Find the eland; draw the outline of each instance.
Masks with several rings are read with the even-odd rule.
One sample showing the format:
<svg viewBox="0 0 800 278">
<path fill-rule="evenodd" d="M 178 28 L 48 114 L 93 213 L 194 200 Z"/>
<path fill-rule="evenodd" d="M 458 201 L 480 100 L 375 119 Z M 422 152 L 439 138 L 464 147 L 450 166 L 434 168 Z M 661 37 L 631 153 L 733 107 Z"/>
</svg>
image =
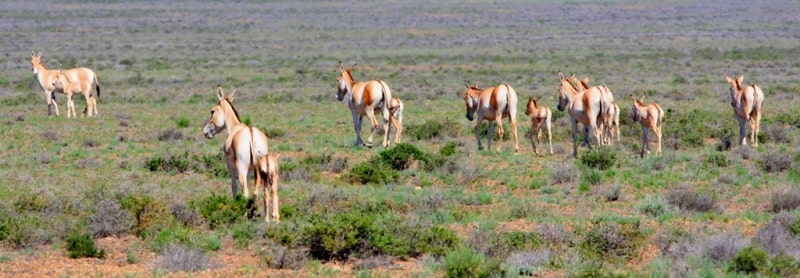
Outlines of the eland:
<svg viewBox="0 0 800 278">
<path fill-rule="evenodd" d="M 274 178 L 277 182 L 277 176 L 269 176 L 269 161 L 263 161 L 268 154 L 268 140 L 266 135 L 257 128 L 249 126 L 241 122 L 239 115 L 232 103 L 236 89 L 225 96 L 221 87 L 218 87 L 217 95 L 219 100 L 217 104 L 212 107 L 210 117 L 202 130 L 206 138 L 211 139 L 217 134 L 225 130 L 227 134 L 223 150 L 230 173 L 232 194 L 235 199 L 238 190 L 237 181 L 242 185 L 245 199 L 251 199 L 249 188 L 247 184 L 247 177 L 249 170 L 254 170 L 255 182 L 254 191 L 257 190 L 259 184 L 264 184 L 262 177 L 269 179 Z M 278 210 L 277 183 L 272 187 L 273 199 L 273 215 L 277 219 Z M 269 195 L 265 186 L 265 195 Z M 265 206 L 265 218 L 267 209 Z"/>
<path fill-rule="evenodd" d="M 598 142 L 601 142 L 601 131 L 598 127 L 598 121 L 604 120 L 608 109 L 607 96 L 612 94 L 606 86 L 600 86 L 588 87 L 584 90 L 580 90 L 567 78 L 559 71 L 560 83 L 558 90 L 558 98 L 559 102 L 557 107 L 559 111 L 567 111 L 570 116 L 572 125 L 573 151 L 573 157 L 577 157 L 577 147 L 578 131 L 577 124 L 580 123 L 584 125 L 584 143 L 592 150 L 589 134 L 591 132 Z"/>
<path fill-rule="evenodd" d="M 339 101 L 343 101 L 346 95 L 349 95 L 348 104 L 353 119 L 356 136 L 355 146 L 363 146 L 372 147 L 373 143 L 373 138 L 378 129 L 378 122 L 375 117 L 376 109 L 381 112 L 383 119 L 383 135 L 382 146 L 387 148 L 390 144 L 388 138 L 391 118 L 389 106 L 392 98 L 392 94 L 388 85 L 383 80 L 373 80 L 365 82 L 355 82 L 352 76 L 353 67 L 345 69 L 340 60 L 339 65 L 340 75 L 337 79 L 337 90 L 336 97 Z M 366 115 L 372 125 L 372 129 L 366 145 L 362 140 L 361 135 L 362 118 Z"/>
<path fill-rule="evenodd" d="M 535 153 L 539 155 L 539 145 L 541 145 L 542 133 L 542 128 L 545 127 L 547 132 L 549 147 L 550 145 L 550 154 L 553 155 L 551 127 L 552 113 L 548 107 L 536 105 L 538 100 L 539 99 L 529 98 L 528 103 L 527 101 L 525 114 L 530 116 L 531 122 L 530 140 Z M 536 141 L 534 141 L 534 131 L 536 134 Z"/>
<path fill-rule="evenodd" d="M 463 97 L 466 107 L 466 118 L 472 122 L 474 118 L 474 114 L 477 114 L 477 120 L 474 129 L 479 151 L 483 149 L 480 140 L 480 128 L 483 120 L 489 121 L 487 136 L 487 147 L 491 150 L 491 139 L 493 135 L 493 125 L 497 124 L 497 132 L 502 143 L 504 131 L 502 123 L 502 118 L 508 118 L 510 123 L 515 142 L 514 147 L 515 153 L 519 151 L 517 128 L 517 121 L 516 116 L 518 99 L 515 91 L 509 84 L 502 84 L 494 87 L 490 87 L 483 89 L 477 87 L 477 84 L 471 86 L 467 83 L 465 83 L 466 90 Z M 497 150 L 500 151 L 499 144 Z"/>
<path fill-rule="evenodd" d="M 643 135 L 642 136 L 642 146 L 640 154 L 640 157 L 644 157 L 644 155 L 650 153 L 649 138 L 649 130 L 653 130 L 657 138 L 657 146 L 656 153 L 661 156 L 662 128 L 664 113 L 663 109 L 656 103 L 645 105 L 643 101 L 645 95 L 642 95 L 638 100 L 632 96 L 630 97 L 633 101 L 632 116 L 634 122 L 639 122 L 642 128 Z"/>
<path fill-rule="evenodd" d="M 757 136 L 760 129 L 760 121 L 762 109 L 762 105 L 764 101 L 764 95 L 761 89 L 756 85 L 742 86 L 744 74 L 734 80 L 727 76 L 726 77 L 727 82 L 732 86 L 730 87 L 731 105 L 739 124 L 739 132 L 740 136 L 739 145 L 747 145 L 746 138 L 745 123 L 749 122 L 751 130 L 751 142 L 754 147 L 758 146 Z"/>
<path fill-rule="evenodd" d="M 52 116 L 52 111 L 51 107 L 55 107 L 56 116 L 59 116 L 59 112 L 55 97 L 54 92 L 61 92 L 61 90 L 54 87 L 53 85 L 61 70 L 48 70 L 41 62 L 42 54 L 40 50 L 39 54 L 31 53 L 31 59 L 32 71 L 40 86 L 44 90 L 48 109 L 48 116 Z M 96 74 L 90 69 L 81 67 L 62 71 L 69 82 L 77 84 L 87 101 L 87 106 L 93 84 L 99 98 L 100 94 L 100 85 Z"/>
</svg>

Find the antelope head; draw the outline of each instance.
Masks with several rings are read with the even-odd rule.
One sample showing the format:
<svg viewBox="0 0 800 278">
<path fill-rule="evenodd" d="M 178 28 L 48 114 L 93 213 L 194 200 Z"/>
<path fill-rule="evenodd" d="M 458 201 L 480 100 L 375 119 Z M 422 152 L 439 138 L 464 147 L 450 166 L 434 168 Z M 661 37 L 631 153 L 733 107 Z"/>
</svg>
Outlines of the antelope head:
<svg viewBox="0 0 800 278">
<path fill-rule="evenodd" d="M 39 73 L 39 69 L 41 66 L 41 61 L 40 59 L 42 55 L 41 51 L 37 54 L 39 55 L 35 54 L 32 50 L 31 57 L 32 72 L 35 75 Z"/>
<path fill-rule="evenodd" d="M 741 85 L 743 81 L 744 75 L 740 75 L 737 79 L 734 80 L 727 76 L 726 77 L 727 82 L 731 85 L 730 90 L 731 102 L 731 106 L 735 108 L 736 107 L 740 105 L 740 96 L 742 91 L 742 87 Z"/>
<path fill-rule="evenodd" d="M 226 110 L 230 109 L 234 113 L 232 102 L 234 98 L 234 95 L 237 89 L 236 88 L 227 96 L 225 96 L 221 87 L 221 86 L 217 89 L 218 103 L 212 107 L 210 117 L 203 129 L 203 133 L 207 139 L 212 139 L 217 134 L 227 127 L 227 119 Z"/>
<path fill-rule="evenodd" d="M 337 100 L 342 101 L 345 95 L 351 91 L 351 87 L 354 82 L 352 75 L 352 71 L 357 64 L 355 64 L 350 68 L 344 68 L 341 61 L 339 61 L 339 66 L 340 74 L 337 78 L 337 91 L 336 96 Z"/>
<path fill-rule="evenodd" d="M 529 97 L 529 99 L 526 105 L 526 109 L 525 114 L 529 116 L 533 114 L 537 107 L 537 102 L 538 100 L 531 97 Z"/>
<path fill-rule="evenodd" d="M 644 97 L 644 95 L 643 95 L 638 99 L 631 95 L 631 98 L 633 102 L 632 116 L 633 122 L 637 122 L 641 119 L 642 113 L 640 108 L 644 105 L 643 101 Z"/>
<path fill-rule="evenodd" d="M 465 102 L 466 108 L 466 113 L 465 115 L 468 120 L 471 121 L 474 119 L 474 114 L 477 109 L 478 105 L 478 96 L 474 96 L 477 94 L 480 94 L 481 90 L 477 87 L 477 81 L 472 87 L 465 80 L 465 92 L 463 98 Z"/>
</svg>

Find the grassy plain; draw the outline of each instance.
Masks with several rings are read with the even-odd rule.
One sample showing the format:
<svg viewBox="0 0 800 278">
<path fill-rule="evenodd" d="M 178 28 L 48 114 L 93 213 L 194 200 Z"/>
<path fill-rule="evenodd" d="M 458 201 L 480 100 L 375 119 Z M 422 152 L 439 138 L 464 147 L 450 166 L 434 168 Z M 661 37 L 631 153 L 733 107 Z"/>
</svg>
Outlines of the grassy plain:
<svg viewBox="0 0 800 278">
<path fill-rule="evenodd" d="M 430 1 L 330 2 L 325 1 L 163 2 L 104 3 L 77 1 L 58 2 L 8 2 L 0 12 L 0 139 L 0 272 L 50 276 L 121 275 L 137 277 L 203 269 L 192 276 L 246 275 L 254 272 L 288 276 L 426 276 L 493 275 L 589 276 L 593 275 L 652 276 L 795 275 L 800 257 L 800 207 L 797 94 L 800 89 L 797 1 L 772 1 L 755 5 L 737 1 L 608 1 L 502 1 L 496 2 Z M 269 132 L 271 151 L 281 153 L 283 222 L 270 225 L 213 211 L 237 213 L 220 153 L 224 136 L 207 140 L 199 133 L 215 100 L 214 87 L 240 88 L 234 103 L 243 119 Z M 384 79 L 405 103 L 406 141 L 428 156 L 441 155 L 439 163 L 414 162 L 386 184 L 353 184 L 351 170 L 380 156 L 382 149 L 353 149 L 352 120 L 345 104 L 334 99 L 338 61 L 358 65 L 354 73 L 356 80 Z M 500 152 L 478 150 L 461 99 L 465 79 L 483 85 L 512 84 L 523 100 L 534 96 L 554 111 L 555 156 L 536 156 L 524 136 L 516 156 L 506 139 Z M 572 159 L 569 115 L 556 110 L 558 69 L 612 88 L 623 112 L 622 142 L 596 152 L 579 149 L 580 159 Z M 102 86 L 98 118 L 47 117 L 44 96 L 30 71 L 29 51 L 43 51 L 43 63 L 50 68 L 86 66 L 95 70 Z M 121 250 L 124 259 L 80 273 L 58 268 L 39 270 L 18 263 L 29 256 L 61 250 L 74 234 L 131 239 L 136 243 Z M 762 87 L 767 97 L 759 147 L 726 147 L 739 137 L 724 76 L 740 76 Z M 643 95 L 665 108 L 664 155 L 638 158 L 641 129 L 629 120 L 630 95 Z M 528 133 L 529 121 L 520 112 L 520 136 Z M 75 264 L 50 255 L 38 259 Z M 63 95 L 56 96 L 63 114 L 66 106 Z M 592 163 L 611 166 L 607 169 L 589 167 Z M 86 103 L 75 97 L 79 110 Z"/>
</svg>

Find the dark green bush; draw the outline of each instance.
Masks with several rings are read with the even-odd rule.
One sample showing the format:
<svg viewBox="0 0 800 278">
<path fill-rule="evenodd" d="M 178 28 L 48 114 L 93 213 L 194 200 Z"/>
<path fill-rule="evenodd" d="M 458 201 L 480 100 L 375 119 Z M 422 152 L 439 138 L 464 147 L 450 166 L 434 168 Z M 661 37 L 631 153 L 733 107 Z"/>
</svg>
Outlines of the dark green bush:
<svg viewBox="0 0 800 278">
<path fill-rule="evenodd" d="M 157 156 L 150 159 L 145 162 L 145 168 L 152 172 L 159 171 L 163 171 L 169 173 L 181 173 L 186 172 L 189 168 L 189 160 L 190 156 L 187 152 L 182 155 L 170 155 L 165 157 L 161 156 Z"/>
<path fill-rule="evenodd" d="M 445 145 L 441 147 L 439 153 L 443 156 L 451 156 L 457 153 L 458 149 L 457 150 L 458 144 L 458 143 L 452 141 L 445 144 Z"/>
<path fill-rule="evenodd" d="M 418 140 L 443 139 L 456 137 L 460 136 L 461 124 L 453 119 L 448 118 L 440 121 L 432 120 L 428 120 L 424 123 L 419 125 L 407 125 L 404 129 L 404 133 L 411 138 Z"/>
<path fill-rule="evenodd" d="M 135 235 L 143 236 L 150 232 L 155 232 L 163 227 L 168 226 L 169 222 L 174 220 L 169 213 L 166 205 L 162 202 L 155 199 L 151 196 L 139 193 L 135 193 L 122 197 L 118 201 L 119 205 L 124 209 L 130 212 L 133 216 L 135 220 L 135 225 L 129 230 Z"/>
<path fill-rule="evenodd" d="M 800 266 L 794 257 L 785 253 L 781 253 L 774 257 L 771 261 L 771 274 L 781 277 L 798 277 L 800 274 Z"/>
<path fill-rule="evenodd" d="M 407 169 L 414 161 L 427 161 L 427 155 L 413 145 L 406 143 L 401 143 L 393 147 L 383 151 L 379 154 L 382 162 L 391 166 L 391 168 L 398 171 Z"/>
<path fill-rule="evenodd" d="M 419 241 L 423 244 L 421 247 L 423 252 L 436 256 L 443 256 L 461 243 L 461 239 L 451 230 L 438 226 L 434 226 L 425 230 L 420 236 Z"/>
<path fill-rule="evenodd" d="M 466 277 L 483 277 L 487 276 L 486 259 L 484 255 L 474 251 L 470 248 L 466 247 L 461 247 L 447 253 L 441 260 L 441 265 L 445 273 L 445 277 L 457 277 L 461 278 Z"/>
<path fill-rule="evenodd" d="M 345 177 L 348 182 L 355 183 L 368 184 L 372 183 L 377 184 L 384 184 L 393 182 L 399 179 L 399 172 L 393 169 L 388 165 L 378 160 L 370 160 L 355 165 L 351 168 L 349 173 Z"/>
<path fill-rule="evenodd" d="M 253 199 L 238 198 L 234 199 L 226 194 L 220 195 L 212 194 L 196 201 L 192 200 L 190 203 L 190 207 L 198 209 L 202 217 L 208 222 L 211 229 L 214 229 L 232 224 L 242 220 L 249 209 L 250 203 Z"/>
<path fill-rule="evenodd" d="M 225 178 L 230 176 L 229 171 L 224 153 L 220 151 L 213 154 L 196 154 L 192 156 L 192 169 L 197 172 L 201 173 L 205 173 L 208 177 Z M 158 165 L 154 168 L 158 169 Z M 151 171 L 155 171 L 152 168 Z"/>
<path fill-rule="evenodd" d="M 315 215 L 312 219 L 313 224 L 306 227 L 303 231 L 303 236 L 304 244 L 309 247 L 310 254 L 313 258 L 325 261 L 335 260 L 342 261 L 346 261 L 350 255 L 360 252 L 368 245 L 374 221 L 373 217 L 356 211 L 351 212 L 336 214 L 331 216 L 319 215 Z"/>
<path fill-rule="evenodd" d="M 729 165 L 729 160 L 727 156 L 723 153 L 719 152 L 712 152 L 707 154 L 706 155 L 705 164 L 707 168 L 711 168 L 726 167 Z"/>
<path fill-rule="evenodd" d="M 605 170 L 610 168 L 615 167 L 618 162 L 618 158 L 617 153 L 609 148 L 604 148 L 600 147 L 589 151 L 583 154 L 580 158 L 580 163 L 589 167 L 594 168 L 601 170 Z"/>
<path fill-rule="evenodd" d="M 753 246 L 748 246 L 736 253 L 729 264 L 730 271 L 749 273 L 766 273 L 770 268 L 769 255 L 763 249 Z"/>
<path fill-rule="evenodd" d="M 81 258 L 85 257 L 98 258 L 103 258 L 105 255 L 105 250 L 101 249 L 98 250 L 96 246 L 93 238 L 90 234 L 86 233 L 74 233 L 67 238 L 67 244 L 66 249 L 68 250 L 68 254 L 70 258 Z"/>
</svg>

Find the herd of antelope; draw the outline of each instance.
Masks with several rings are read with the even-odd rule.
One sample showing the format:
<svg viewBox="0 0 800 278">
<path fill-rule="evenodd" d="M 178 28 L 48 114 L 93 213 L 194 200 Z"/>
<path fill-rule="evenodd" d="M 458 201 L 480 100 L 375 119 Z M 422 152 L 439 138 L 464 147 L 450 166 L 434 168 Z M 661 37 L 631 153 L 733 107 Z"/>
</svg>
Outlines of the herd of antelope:
<svg viewBox="0 0 800 278">
<path fill-rule="evenodd" d="M 257 199 L 260 185 L 264 192 L 263 204 L 265 221 L 269 221 L 269 201 L 272 200 L 271 214 L 275 222 L 279 221 L 278 180 L 278 155 L 269 153 L 267 136 L 259 129 L 242 123 L 232 103 L 237 89 L 225 96 L 221 87 L 217 87 L 218 102 L 211 110 L 211 115 L 202 132 L 209 140 L 224 129 L 227 135 L 223 148 L 230 174 L 232 195 L 236 197 L 238 183 L 242 185 L 245 198 L 251 201 L 251 192 L 247 184 L 247 173 L 253 169 L 255 180 L 253 192 Z M 352 116 L 356 138 L 355 145 L 372 147 L 375 133 L 382 130 L 382 147 L 390 146 L 390 132 L 392 125 L 396 131 L 394 143 L 400 143 L 404 105 L 400 99 L 393 96 L 390 87 L 381 79 L 357 83 L 352 76 L 353 67 L 345 68 L 340 61 L 336 97 L 340 102 L 346 98 Z M 584 144 L 591 150 L 591 137 L 600 145 L 611 145 L 615 138 L 620 143 L 620 110 L 610 89 L 603 85 L 589 86 L 589 77 L 579 80 L 574 75 L 567 77 L 558 71 L 559 80 L 557 109 L 568 113 L 572 123 L 573 157 L 577 157 L 578 122 L 584 126 Z M 474 129 L 478 148 L 482 150 L 480 128 L 483 120 L 489 121 L 487 136 L 487 146 L 490 150 L 495 124 L 501 142 L 505 131 L 501 119 L 509 119 L 516 154 L 519 150 L 516 115 L 518 98 L 516 91 L 508 84 L 483 88 L 465 83 L 464 99 L 466 110 L 466 118 L 471 121 L 478 115 Z M 97 76 L 91 69 L 84 68 L 49 70 L 41 63 L 42 54 L 31 52 L 32 71 L 44 91 L 48 110 L 48 116 L 52 116 L 51 107 L 55 107 L 57 117 L 59 112 L 54 93 L 64 93 L 67 97 L 68 117 L 77 117 L 72 96 L 76 93 L 83 94 L 87 104 L 83 114 L 90 117 L 97 114 L 96 98 L 90 94 L 93 86 L 99 99 L 100 93 L 100 84 Z M 746 145 L 745 123 L 749 123 L 751 130 L 750 139 L 752 146 L 756 146 L 764 94 L 757 85 L 742 86 L 744 75 L 736 79 L 726 78 L 730 86 L 731 105 L 739 123 L 740 145 Z M 642 144 L 640 157 L 650 153 L 650 131 L 656 134 L 656 153 L 661 155 L 662 128 L 665 111 L 656 103 L 644 104 L 643 96 L 636 98 L 632 96 L 632 119 L 642 126 Z M 525 114 L 530 117 L 531 124 L 530 139 L 534 152 L 538 155 L 542 137 L 542 129 L 546 128 L 549 146 L 549 154 L 553 154 L 551 129 L 552 113 L 548 107 L 539 104 L 537 98 L 528 98 Z M 367 116 L 372 128 L 366 144 L 360 136 L 363 116 Z M 377 113 L 383 117 L 382 129 L 378 128 Z M 251 206 L 249 214 L 254 213 L 255 208 Z"/>
</svg>

